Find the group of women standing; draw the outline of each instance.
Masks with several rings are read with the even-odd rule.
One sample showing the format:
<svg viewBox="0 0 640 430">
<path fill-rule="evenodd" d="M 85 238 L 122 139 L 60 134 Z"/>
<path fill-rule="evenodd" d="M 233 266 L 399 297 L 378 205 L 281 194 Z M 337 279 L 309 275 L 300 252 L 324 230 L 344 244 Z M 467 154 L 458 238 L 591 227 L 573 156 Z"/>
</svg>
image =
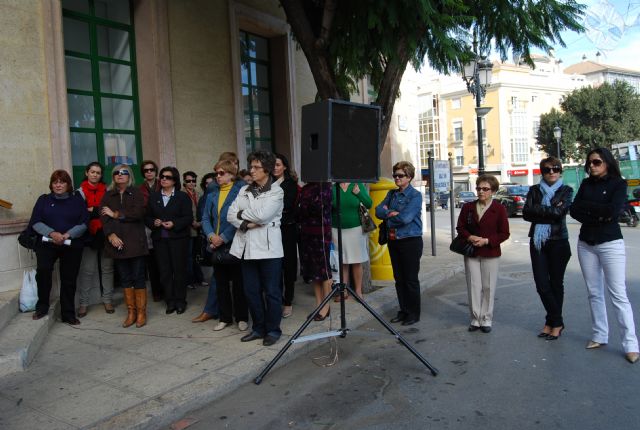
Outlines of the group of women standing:
<svg viewBox="0 0 640 430">
<path fill-rule="evenodd" d="M 565 327 L 562 311 L 564 299 L 564 274 L 571 255 L 566 219 L 568 213 L 581 224 L 577 247 L 580 266 L 587 289 L 592 321 L 592 335 L 585 348 L 592 350 L 600 348 L 608 343 L 608 327 L 604 288 L 608 291 L 621 332 L 626 361 L 634 364 L 640 356 L 632 309 L 627 297 L 625 278 L 625 247 L 618 221 L 619 214 L 627 198 L 627 185 L 611 152 L 604 148 L 596 148 L 588 153 L 584 168 L 588 177 L 583 180 L 574 199 L 572 188 L 562 183 L 562 161 L 552 156 L 539 162 L 542 178 L 539 184 L 530 187 L 523 211 L 523 218 L 532 223 L 529 233 L 531 262 L 536 288 L 546 312 L 545 322 L 537 337 L 552 341 L 559 339 Z M 464 258 L 469 298 L 470 322 L 469 331 L 491 332 L 493 307 L 501 243 L 510 236 L 506 209 L 491 197 L 498 190 L 498 181 L 491 175 L 481 175 L 476 182 L 478 199 L 463 206 L 458 219 L 457 232 L 474 246 L 473 255 Z"/>
</svg>

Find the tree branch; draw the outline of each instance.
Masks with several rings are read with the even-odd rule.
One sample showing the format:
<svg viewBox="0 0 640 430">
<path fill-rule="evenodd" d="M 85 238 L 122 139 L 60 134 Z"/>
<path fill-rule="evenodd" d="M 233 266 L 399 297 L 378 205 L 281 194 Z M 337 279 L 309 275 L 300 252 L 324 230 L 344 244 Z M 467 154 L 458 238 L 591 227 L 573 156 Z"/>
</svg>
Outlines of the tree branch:
<svg viewBox="0 0 640 430">
<path fill-rule="evenodd" d="M 336 9 L 336 5 L 335 0 L 325 0 L 324 5 L 322 21 L 320 36 L 316 41 L 316 47 L 324 49 L 326 47 L 331 31 Z"/>
</svg>

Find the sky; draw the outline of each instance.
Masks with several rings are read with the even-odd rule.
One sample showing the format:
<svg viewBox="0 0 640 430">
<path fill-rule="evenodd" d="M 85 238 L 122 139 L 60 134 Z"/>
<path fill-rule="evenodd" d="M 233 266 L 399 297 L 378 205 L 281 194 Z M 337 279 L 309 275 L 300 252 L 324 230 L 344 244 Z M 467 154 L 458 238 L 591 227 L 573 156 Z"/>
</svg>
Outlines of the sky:
<svg viewBox="0 0 640 430">
<path fill-rule="evenodd" d="M 580 62 L 585 54 L 588 60 L 596 61 L 596 53 L 601 52 L 600 63 L 621 67 L 640 70 L 640 0 L 578 0 L 578 2 L 587 5 L 584 17 L 584 24 L 586 31 L 582 33 L 566 32 L 561 35 L 567 47 L 556 46 L 555 51 L 556 58 L 562 59 L 564 67 Z"/>
</svg>

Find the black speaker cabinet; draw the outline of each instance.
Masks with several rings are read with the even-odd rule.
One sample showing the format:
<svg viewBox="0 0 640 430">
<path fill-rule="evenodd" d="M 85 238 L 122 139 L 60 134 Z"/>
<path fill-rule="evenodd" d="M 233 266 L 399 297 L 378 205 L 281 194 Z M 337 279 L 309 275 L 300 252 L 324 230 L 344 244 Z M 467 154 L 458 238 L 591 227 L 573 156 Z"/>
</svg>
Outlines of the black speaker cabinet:
<svg viewBox="0 0 640 430">
<path fill-rule="evenodd" d="M 328 100 L 302 106 L 301 171 L 303 182 L 377 182 L 379 178 L 380 133 L 381 107 L 334 100 Z"/>
</svg>

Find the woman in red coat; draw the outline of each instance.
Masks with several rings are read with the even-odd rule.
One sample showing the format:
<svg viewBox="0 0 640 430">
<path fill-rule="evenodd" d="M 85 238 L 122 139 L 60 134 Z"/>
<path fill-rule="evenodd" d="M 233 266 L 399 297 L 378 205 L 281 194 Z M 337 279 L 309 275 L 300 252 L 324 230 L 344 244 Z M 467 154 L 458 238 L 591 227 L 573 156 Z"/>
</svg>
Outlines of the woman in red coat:
<svg viewBox="0 0 640 430">
<path fill-rule="evenodd" d="M 498 202 L 492 199 L 494 193 L 498 190 L 499 184 L 496 178 L 491 175 L 480 175 L 476 181 L 477 200 L 464 205 L 460 213 L 457 224 L 457 231 L 459 235 L 467 239 L 475 248 L 473 256 L 464 258 L 471 321 L 468 330 L 475 331 L 479 329 L 484 333 L 490 333 L 492 324 L 494 299 L 498 270 L 498 264 L 501 253 L 500 244 L 509 238 L 510 234 L 507 214 L 505 208 Z"/>
</svg>

